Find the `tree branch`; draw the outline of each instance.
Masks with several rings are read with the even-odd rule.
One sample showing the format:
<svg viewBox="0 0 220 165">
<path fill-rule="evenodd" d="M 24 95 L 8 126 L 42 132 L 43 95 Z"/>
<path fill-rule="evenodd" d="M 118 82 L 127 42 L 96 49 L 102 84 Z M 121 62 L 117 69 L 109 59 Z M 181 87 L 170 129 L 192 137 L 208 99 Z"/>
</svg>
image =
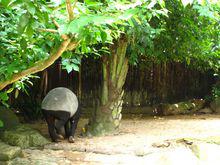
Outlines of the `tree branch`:
<svg viewBox="0 0 220 165">
<path fill-rule="evenodd" d="M 74 19 L 74 15 L 73 10 L 71 3 L 71 0 L 66 0 L 66 7 L 69 17 L 69 21 L 72 21 Z"/>
<path fill-rule="evenodd" d="M 58 33 L 58 31 L 54 29 L 48 29 L 38 28 L 39 31 L 45 32 Z"/>
<path fill-rule="evenodd" d="M 61 44 L 57 51 L 55 53 L 51 54 L 49 58 L 45 60 L 36 62 L 33 66 L 25 70 L 15 74 L 11 77 L 11 79 L 0 82 L 0 91 L 8 85 L 17 81 L 23 77 L 27 76 L 27 75 L 36 73 L 43 70 L 51 65 L 61 56 L 64 51 L 68 50 L 72 50 L 76 48 L 78 46 L 79 42 L 77 43 L 71 42 L 71 38 L 67 35 L 63 34 L 65 35 L 61 35 L 61 39 L 62 37 L 64 40 Z M 72 21 L 74 18 L 73 8 L 75 8 L 77 1 L 78 0 L 75 0 L 74 6 L 72 8 L 71 1 L 72 0 L 66 0 L 66 6 L 69 17 L 69 21 Z M 52 29 L 44 29 L 40 28 L 37 30 L 44 32 L 58 33 L 58 30 Z M 59 28 L 60 26 L 54 19 L 52 20 L 56 27 Z"/>
<path fill-rule="evenodd" d="M 75 0 L 75 1 L 73 5 L 73 10 L 75 8 L 78 1 L 79 0 Z"/>
<path fill-rule="evenodd" d="M 77 42 L 70 42 L 68 46 L 67 45 L 67 50 L 70 51 L 74 50 L 79 44 L 81 41 L 81 40 Z"/>
<path fill-rule="evenodd" d="M 29 75 L 29 74 L 33 74 L 43 70 L 53 64 L 62 54 L 67 48 L 71 40 L 69 37 L 68 39 L 63 41 L 57 51 L 53 54 L 51 54 L 49 58 L 45 60 L 35 63 L 35 65 L 25 70 L 20 72 L 13 75 L 11 79 L 1 82 L 0 83 L 0 90 L 1 90 L 8 85 L 17 81 L 23 77 Z"/>
<path fill-rule="evenodd" d="M 59 29 L 60 28 L 60 24 L 59 26 L 58 21 L 57 23 L 55 19 L 52 19 L 53 22 L 55 26 Z"/>
</svg>

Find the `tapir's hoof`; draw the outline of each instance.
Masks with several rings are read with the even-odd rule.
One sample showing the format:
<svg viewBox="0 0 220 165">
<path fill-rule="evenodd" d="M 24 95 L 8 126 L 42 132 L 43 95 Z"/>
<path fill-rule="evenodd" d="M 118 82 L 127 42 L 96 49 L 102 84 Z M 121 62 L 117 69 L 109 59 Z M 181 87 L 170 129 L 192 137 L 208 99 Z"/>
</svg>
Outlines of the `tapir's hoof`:
<svg viewBox="0 0 220 165">
<path fill-rule="evenodd" d="M 52 141 L 55 142 L 60 142 L 65 139 L 64 138 L 61 134 L 60 136 L 60 134 L 56 134 L 55 137 L 52 138 Z"/>
<path fill-rule="evenodd" d="M 74 143 L 75 141 L 74 137 L 70 136 L 68 140 L 70 143 Z"/>
<path fill-rule="evenodd" d="M 58 141 L 59 140 L 64 140 L 64 138 L 61 134 L 57 134 Z"/>
<path fill-rule="evenodd" d="M 61 140 L 59 139 L 53 139 L 52 141 L 56 143 L 61 142 Z"/>
</svg>

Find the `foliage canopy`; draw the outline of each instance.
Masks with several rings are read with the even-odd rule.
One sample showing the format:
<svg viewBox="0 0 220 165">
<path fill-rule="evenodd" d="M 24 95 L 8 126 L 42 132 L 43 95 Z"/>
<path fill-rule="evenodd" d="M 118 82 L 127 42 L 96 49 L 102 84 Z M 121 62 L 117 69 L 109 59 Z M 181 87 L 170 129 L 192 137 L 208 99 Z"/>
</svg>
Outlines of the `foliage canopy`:
<svg viewBox="0 0 220 165">
<path fill-rule="evenodd" d="M 170 59 L 185 61 L 189 64 L 192 61 L 197 61 L 198 66 L 208 66 L 219 70 L 219 57 L 219 3 L 212 4 L 202 0 L 194 3 L 190 0 L 182 0 L 182 4 L 179 0 L 167 1 L 160 0 L 156 1 L 137 1 L 133 2 L 127 1 L 94 1 L 86 0 L 82 2 L 75 1 L 72 5 L 69 0 L 63 1 L 29 0 L 0 0 L 0 57 L 0 91 L 6 86 L 17 81 L 6 93 L 0 93 L 0 100 L 4 101 L 8 99 L 7 94 L 11 92 L 14 88 L 24 89 L 25 82 L 30 83 L 28 75 L 42 70 L 49 66 L 58 58 L 62 55 L 63 59 L 63 67 L 70 73 L 73 69 L 78 71 L 78 67 L 82 55 L 95 55 L 99 56 L 109 53 L 108 49 L 108 45 L 113 43 L 115 39 L 119 38 L 122 33 L 127 35 L 131 42 L 130 51 L 130 62 L 136 63 L 139 55 L 149 55 L 163 60 Z"/>
<path fill-rule="evenodd" d="M 183 61 L 189 65 L 190 64 L 194 65 L 198 69 L 204 70 L 212 68 L 217 72 L 220 68 L 220 40 L 219 36 L 220 32 L 220 23 L 219 25 L 220 17 L 220 3 L 216 4 L 208 3 L 204 6 L 202 6 L 197 3 L 193 5 L 188 5 L 185 7 L 180 3 L 176 1 L 167 1 L 166 6 L 169 11 L 169 17 L 165 18 L 165 25 L 164 27 L 165 29 L 157 39 L 155 42 L 155 46 L 154 53 L 157 58 L 164 60 L 168 59 L 178 61 Z"/>
</svg>

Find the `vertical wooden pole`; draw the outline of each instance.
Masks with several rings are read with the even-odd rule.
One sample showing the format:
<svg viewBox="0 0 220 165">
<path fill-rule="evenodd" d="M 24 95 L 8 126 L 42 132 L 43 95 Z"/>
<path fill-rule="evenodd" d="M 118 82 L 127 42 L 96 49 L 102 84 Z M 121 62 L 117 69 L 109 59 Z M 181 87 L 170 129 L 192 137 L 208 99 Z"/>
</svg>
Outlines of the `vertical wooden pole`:
<svg viewBox="0 0 220 165">
<path fill-rule="evenodd" d="M 58 86 L 61 86 L 62 72 L 62 68 L 61 59 L 59 59 L 58 64 L 58 84 L 59 82 Z"/>
<path fill-rule="evenodd" d="M 79 68 L 78 79 L 79 84 L 78 85 L 78 98 L 80 101 L 81 103 L 82 95 L 82 73 L 81 75 L 82 69 L 81 71 L 82 68 L 80 64 Z"/>
</svg>

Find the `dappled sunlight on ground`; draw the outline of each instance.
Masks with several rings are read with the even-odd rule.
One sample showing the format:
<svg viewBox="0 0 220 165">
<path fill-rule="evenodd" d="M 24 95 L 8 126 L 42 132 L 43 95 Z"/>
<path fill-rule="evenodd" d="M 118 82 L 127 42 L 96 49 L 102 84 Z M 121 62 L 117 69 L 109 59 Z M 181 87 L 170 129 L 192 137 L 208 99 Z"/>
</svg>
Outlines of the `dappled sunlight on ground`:
<svg viewBox="0 0 220 165">
<path fill-rule="evenodd" d="M 103 137 L 81 137 L 80 133 L 84 125 L 87 121 L 87 119 L 81 119 L 77 130 L 76 141 L 72 144 L 67 142 L 66 140 L 60 143 L 55 143 L 45 146 L 45 150 L 25 150 L 25 158 L 15 160 L 18 162 L 27 158 L 33 162 L 40 162 L 46 159 L 50 162 L 60 164 L 59 162 L 64 161 L 64 164 L 116 164 L 120 163 L 125 164 L 129 163 L 134 164 L 140 164 L 144 163 L 160 165 L 168 164 L 175 164 L 178 162 L 186 164 L 195 164 L 197 163 L 202 164 L 206 162 L 206 164 L 213 160 L 220 162 L 220 149 L 219 145 L 209 144 L 205 144 L 195 141 L 178 141 L 178 139 L 189 138 L 198 139 L 210 137 L 220 137 L 220 116 L 214 115 L 182 116 L 156 117 L 145 117 L 138 115 L 140 116 L 125 117 L 122 121 L 119 132 L 116 134 Z M 42 134 L 48 136 L 45 121 L 31 126 L 42 131 Z M 209 153 L 210 156 L 205 155 L 205 153 L 200 153 L 198 147 L 205 151 L 204 147 L 208 147 L 209 152 L 216 152 L 214 153 Z M 197 154 L 197 149 L 199 154 L 206 158 L 200 160 Z M 193 151 L 196 147 L 196 152 Z"/>
</svg>

